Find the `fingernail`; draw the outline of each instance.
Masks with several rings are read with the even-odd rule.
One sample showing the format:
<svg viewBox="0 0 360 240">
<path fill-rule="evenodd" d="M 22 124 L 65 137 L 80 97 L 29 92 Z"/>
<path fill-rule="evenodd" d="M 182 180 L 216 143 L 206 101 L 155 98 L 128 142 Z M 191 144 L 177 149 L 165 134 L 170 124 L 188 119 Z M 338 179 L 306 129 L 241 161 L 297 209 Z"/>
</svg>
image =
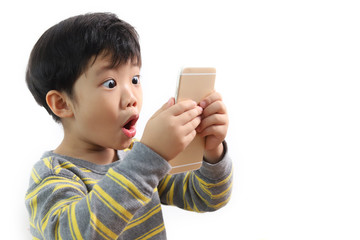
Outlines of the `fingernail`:
<svg viewBox="0 0 360 240">
<path fill-rule="evenodd" d="M 172 105 L 173 99 L 174 98 L 170 98 L 167 103 L 170 107 L 171 103 Z"/>
<path fill-rule="evenodd" d="M 199 105 L 203 108 L 205 108 L 206 104 L 206 102 L 205 101 L 201 101 Z"/>
</svg>

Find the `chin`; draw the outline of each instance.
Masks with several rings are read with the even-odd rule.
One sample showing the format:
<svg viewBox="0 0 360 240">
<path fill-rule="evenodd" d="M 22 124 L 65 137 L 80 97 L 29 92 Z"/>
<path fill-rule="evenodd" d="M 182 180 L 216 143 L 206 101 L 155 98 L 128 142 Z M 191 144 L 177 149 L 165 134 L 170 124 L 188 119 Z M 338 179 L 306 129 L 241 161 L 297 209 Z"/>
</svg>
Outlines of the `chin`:
<svg viewBox="0 0 360 240">
<path fill-rule="evenodd" d="M 132 140 L 133 139 L 128 139 L 125 141 L 121 141 L 123 142 L 119 143 L 120 144 L 113 149 L 119 150 L 123 150 L 129 148 L 130 144 L 131 146 Z"/>
</svg>

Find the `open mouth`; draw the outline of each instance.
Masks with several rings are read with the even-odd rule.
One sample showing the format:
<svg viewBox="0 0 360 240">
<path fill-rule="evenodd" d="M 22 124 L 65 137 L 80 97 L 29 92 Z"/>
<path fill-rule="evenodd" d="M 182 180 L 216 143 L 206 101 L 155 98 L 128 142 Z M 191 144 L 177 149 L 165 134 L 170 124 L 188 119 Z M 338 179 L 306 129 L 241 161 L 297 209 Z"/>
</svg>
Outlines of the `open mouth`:
<svg viewBox="0 0 360 240">
<path fill-rule="evenodd" d="M 123 133 L 127 136 L 127 137 L 132 138 L 136 135 L 136 130 L 135 126 L 137 121 L 139 117 L 138 115 L 134 115 L 130 117 L 126 123 L 122 128 Z"/>
</svg>

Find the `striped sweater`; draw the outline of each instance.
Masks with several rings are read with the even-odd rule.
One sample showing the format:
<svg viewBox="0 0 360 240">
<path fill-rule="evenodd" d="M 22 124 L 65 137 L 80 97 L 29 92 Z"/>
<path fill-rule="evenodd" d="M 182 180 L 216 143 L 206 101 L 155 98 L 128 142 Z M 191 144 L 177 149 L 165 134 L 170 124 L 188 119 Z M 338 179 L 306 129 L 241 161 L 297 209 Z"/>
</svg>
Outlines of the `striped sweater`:
<svg viewBox="0 0 360 240">
<path fill-rule="evenodd" d="M 232 166 L 231 161 L 227 153 L 218 164 L 210 164 L 205 161 L 199 170 L 180 174 L 168 175 L 170 168 L 169 164 L 161 157 L 140 142 L 136 142 L 130 150 L 118 151 L 119 160 L 108 165 L 98 165 L 82 160 L 56 154 L 52 152 L 46 152 L 40 161 L 36 163 L 32 169 L 29 188 L 26 195 L 26 206 L 30 216 L 30 229 L 33 239 L 144 239 L 166 239 L 166 233 L 160 204 L 174 205 L 187 210 L 200 212 L 217 210 L 228 202 L 230 198 L 232 183 Z"/>
</svg>

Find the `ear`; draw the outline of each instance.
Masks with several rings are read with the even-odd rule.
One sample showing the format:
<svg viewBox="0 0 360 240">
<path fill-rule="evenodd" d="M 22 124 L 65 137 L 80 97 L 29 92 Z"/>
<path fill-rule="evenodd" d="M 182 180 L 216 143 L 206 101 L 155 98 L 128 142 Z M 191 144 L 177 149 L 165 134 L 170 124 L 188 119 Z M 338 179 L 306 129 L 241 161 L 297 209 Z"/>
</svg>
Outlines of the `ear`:
<svg viewBox="0 0 360 240">
<path fill-rule="evenodd" d="M 46 97 L 46 101 L 49 107 L 55 115 L 56 115 L 60 118 L 68 118 L 74 116 L 74 114 L 72 108 L 70 104 L 70 101 L 67 95 L 58 91 L 54 90 L 50 90 L 47 94 Z"/>
</svg>

